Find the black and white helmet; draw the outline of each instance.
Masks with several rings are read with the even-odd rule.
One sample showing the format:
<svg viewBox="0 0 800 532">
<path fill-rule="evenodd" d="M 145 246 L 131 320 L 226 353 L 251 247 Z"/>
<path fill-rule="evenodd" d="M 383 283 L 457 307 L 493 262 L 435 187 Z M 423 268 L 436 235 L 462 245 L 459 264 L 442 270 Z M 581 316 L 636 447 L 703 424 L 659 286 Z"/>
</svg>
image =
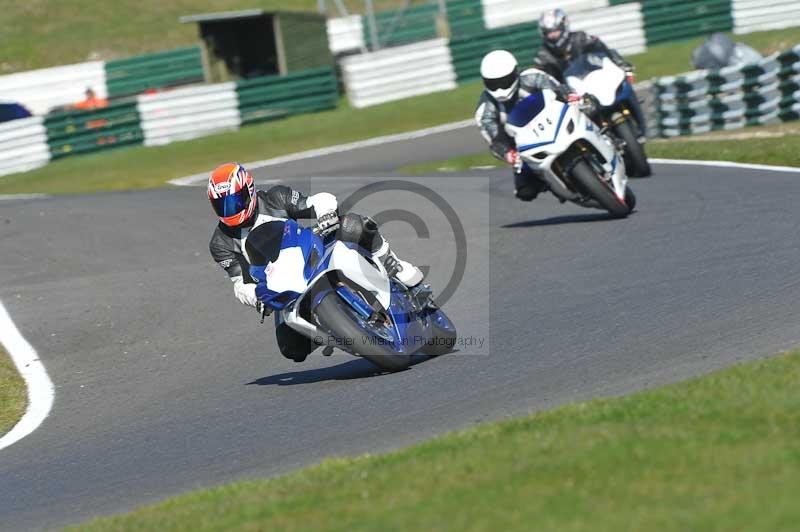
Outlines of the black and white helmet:
<svg viewBox="0 0 800 532">
<path fill-rule="evenodd" d="M 483 59 L 481 63 L 481 75 L 486 89 L 493 98 L 500 102 L 504 102 L 510 100 L 516 92 L 519 86 L 519 72 L 517 60 L 511 53 L 505 50 L 496 50 L 487 54 Z"/>
<path fill-rule="evenodd" d="M 566 13 L 561 9 L 554 9 L 543 12 L 539 19 L 539 27 L 545 45 L 561 54 L 565 52 L 569 46 L 570 34 L 569 22 Z"/>
</svg>

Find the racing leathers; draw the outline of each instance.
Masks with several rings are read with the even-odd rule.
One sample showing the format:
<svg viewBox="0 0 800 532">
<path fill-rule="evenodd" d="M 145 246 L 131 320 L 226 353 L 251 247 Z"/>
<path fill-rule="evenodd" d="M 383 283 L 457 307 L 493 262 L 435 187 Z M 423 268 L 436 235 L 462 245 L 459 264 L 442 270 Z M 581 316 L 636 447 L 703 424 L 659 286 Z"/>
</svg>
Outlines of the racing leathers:
<svg viewBox="0 0 800 532">
<path fill-rule="evenodd" d="M 628 62 L 615 50 L 609 47 L 596 36 L 591 36 L 582 31 L 571 31 L 564 47 L 558 48 L 545 39 L 534 58 L 534 68 L 541 70 L 552 76 L 561 83 L 566 83 L 564 72 L 573 60 L 583 55 L 592 53 L 605 54 L 613 63 L 626 72 L 632 72 L 633 68 L 632 64 Z M 634 93 L 629 102 L 632 111 L 640 127 L 643 136 L 646 131 L 646 122 L 637 97 Z"/>
<path fill-rule="evenodd" d="M 572 31 L 569 35 L 569 39 L 565 46 L 560 50 L 545 40 L 533 60 L 534 67 L 545 72 L 555 78 L 560 83 L 565 83 L 564 72 L 574 58 L 590 53 L 602 53 L 608 55 L 609 59 L 622 69 L 628 71 L 632 70 L 632 65 L 623 59 L 617 51 L 605 45 L 599 38 L 589 35 L 582 31 Z"/>
<path fill-rule="evenodd" d="M 317 219 L 319 227 L 335 230 L 338 240 L 356 243 L 373 254 L 374 258 L 381 261 L 390 275 L 408 286 L 413 286 L 422 281 L 422 272 L 411 264 L 398 258 L 391 250 L 388 243 L 380 234 L 376 223 L 368 217 L 350 213 L 338 218 L 338 202 L 333 194 L 321 193 L 307 196 L 284 185 L 272 186 L 268 191 L 256 191 L 257 201 L 256 209 L 250 219 L 240 226 L 231 227 L 219 221 L 208 246 L 212 257 L 226 272 L 233 283 L 235 296 L 243 304 L 254 307 L 258 305 L 256 290 L 257 284 L 250 274 L 251 259 L 248 255 L 247 239 L 254 229 L 275 222 L 283 222 L 289 219 Z M 275 313 L 276 336 L 279 349 L 284 356 L 298 362 L 303 361 L 317 346 L 309 339 L 295 331 L 283 322 L 279 313 Z"/>
<path fill-rule="evenodd" d="M 525 71 L 520 74 L 519 89 L 508 101 L 501 102 L 492 97 L 488 91 L 484 90 L 480 97 L 475 115 L 475 119 L 485 140 L 489 145 L 490 152 L 497 158 L 515 165 L 514 172 L 515 196 L 524 201 L 531 201 L 541 192 L 549 189 L 540 172 L 525 164 L 520 165 L 513 159 L 516 155 L 516 145 L 514 139 L 507 133 L 505 126 L 508 116 L 517 102 L 525 98 L 534 92 L 543 89 L 549 89 L 555 92 L 559 100 L 567 102 L 569 98 L 569 90 L 552 77 L 544 73 Z"/>
</svg>

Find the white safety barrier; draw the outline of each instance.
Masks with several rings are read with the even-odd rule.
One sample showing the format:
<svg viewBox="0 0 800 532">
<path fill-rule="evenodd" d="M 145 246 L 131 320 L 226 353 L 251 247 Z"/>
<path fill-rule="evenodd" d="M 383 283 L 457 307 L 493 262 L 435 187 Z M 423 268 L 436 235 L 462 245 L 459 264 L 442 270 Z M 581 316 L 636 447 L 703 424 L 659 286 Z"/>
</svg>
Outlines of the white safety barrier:
<svg viewBox="0 0 800 532">
<path fill-rule="evenodd" d="M 774 0 L 767 2 L 760 0 L 732 0 L 732 6 L 734 25 L 734 33 L 741 34 L 752 32 L 786 28 L 800 25 L 800 3 L 796 0 Z"/>
<path fill-rule="evenodd" d="M 89 62 L 17 73 L 0 77 L 0 102 L 14 102 L 22 104 L 34 115 L 46 114 L 51 108 L 73 104 L 85 99 L 85 89 L 92 88 L 98 97 L 105 98 L 107 94 L 105 67 L 105 63 L 101 61 Z"/>
<path fill-rule="evenodd" d="M 0 175 L 3 175 L 31 170 L 42 166 L 48 163 L 51 157 L 47 142 L 46 130 L 43 124 L 43 117 L 29 117 L 0 123 Z"/>
<path fill-rule="evenodd" d="M 447 39 L 434 39 L 409 45 L 392 48 L 376 52 L 347 57 L 340 62 L 349 100 L 354 107 L 360 108 L 409 97 L 453 89 L 456 87 L 456 76 Z"/>
<path fill-rule="evenodd" d="M 137 105 L 145 138 L 144 145 L 150 146 L 167 144 L 171 142 L 190 139 L 208 135 L 218 132 L 238 129 L 241 124 L 241 116 L 238 109 L 238 100 L 235 82 L 192 87 L 151 95 L 142 95 L 138 97 Z"/>
<path fill-rule="evenodd" d="M 327 32 L 330 51 L 335 55 L 343 52 L 354 51 L 361 51 L 365 49 L 363 22 L 360 15 L 346 16 L 348 17 L 332 18 L 327 20 Z"/>
<path fill-rule="evenodd" d="M 623 54 L 636 54 L 646 51 L 647 45 L 644 22 L 640 3 L 630 3 L 584 12 L 580 12 L 570 15 L 571 27 L 575 30 L 580 30 L 600 38 L 605 44 Z"/>
<path fill-rule="evenodd" d="M 563 9 L 571 18 L 579 12 L 609 7 L 609 0 L 564 0 L 554 4 L 551 0 L 482 0 L 485 26 L 490 29 L 536 21 L 543 11 L 557 7 Z"/>
</svg>

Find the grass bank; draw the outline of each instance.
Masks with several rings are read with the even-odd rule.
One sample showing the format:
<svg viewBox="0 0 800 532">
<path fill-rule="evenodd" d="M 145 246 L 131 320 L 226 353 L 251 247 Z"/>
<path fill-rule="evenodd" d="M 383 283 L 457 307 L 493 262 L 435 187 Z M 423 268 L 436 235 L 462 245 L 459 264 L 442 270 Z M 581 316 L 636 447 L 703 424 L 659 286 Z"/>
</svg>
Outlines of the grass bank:
<svg viewBox="0 0 800 532">
<path fill-rule="evenodd" d="M 701 378 L 624 397 L 579 403 L 516 420 L 484 424 L 385 455 L 330 460 L 283 477 L 238 483 L 188 494 L 125 515 L 93 521 L 74 530 L 503 530 L 507 531 L 548 530 L 789 530 L 800 521 L 800 393 L 800 351 L 766 360 L 741 365 Z"/>
<path fill-rule="evenodd" d="M 787 123 L 775 126 L 762 126 L 746 128 L 731 132 L 719 132 L 706 135 L 671 139 L 659 139 L 648 142 L 646 149 L 649 157 L 700 160 L 719 160 L 746 163 L 779 165 L 800 167 L 800 123 Z M 481 153 L 440 161 L 427 162 L 402 168 L 398 171 L 410 174 L 423 174 L 437 172 L 454 172 L 483 167 L 493 167 L 500 168 L 508 166 L 486 153 Z"/>
<path fill-rule="evenodd" d="M 25 385 L 15 366 L 2 346 L 0 346 L 0 436 L 9 431 L 23 415 L 27 405 L 27 394 Z"/>
<path fill-rule="evenodd" d="M 86 0 L 61 0 L 55 1 L 33 0 L 3 1 L 3 37 L 2 42 L 3 56 L 0 60 L 0 74 L 93 60 L 108 60 L 195 44 L 198 40 L 197 24 L 181 24 L 178 20 L 182 15 L 257 8 L 268 10 L 317 11 L 318 0 L 173 0 L 115 0 L 111 2 L 90 2 Z M 376 0 L 376 9 L 387 9 L 403 5 L 402 0 Z M 345 0 L 344 3 L 351 13 L 363 10 L 364 2 L 360 0 Z M 328 9 L 333 9 L 333 2 L 328 1 Z"/>
</svg>

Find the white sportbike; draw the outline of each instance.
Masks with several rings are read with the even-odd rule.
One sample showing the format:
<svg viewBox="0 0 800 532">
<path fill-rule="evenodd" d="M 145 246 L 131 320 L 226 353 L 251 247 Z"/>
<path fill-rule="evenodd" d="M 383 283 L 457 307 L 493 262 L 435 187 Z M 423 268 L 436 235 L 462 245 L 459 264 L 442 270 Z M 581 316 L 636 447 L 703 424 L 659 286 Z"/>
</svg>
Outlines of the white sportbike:
<svg viewBox="0 0 800 532">
<path fill-rule="evenodd" d="M 553 194 L 563 201 L 570 201 L 585 207 L 605 209 L 615 217 L 625 217 L 634 209 L 636 200 L 633 191 L 628 187 L 624 161 L 618 145 L 608 137 L 600 133 L 599 129 L 578 106 L 564 103 L 558 100 L 555 92 L 546 89 L 536 92 L 517 103 L 508 117 L 505 129 L 515 140 L 522 162 L 532 168 L 541 170 Z"/>
<path fill-rule="evenodd" d="M 592 95 L 596 100 L 596 114 L 603 128 L 625 144 L 623 152 L 627 174 L 632 177 L 648 177 L 652 172 L 644 148 L 643 124 L 638 121 L 644 118 L 637 115 L 636 96 L 633 86 L 626 78 L 626 72 L 613 63 L 607 55 L 598 53 L 579 56 L 573 60 L 564 73 L 568 85 L 579 95 Z"/>
</svg>

